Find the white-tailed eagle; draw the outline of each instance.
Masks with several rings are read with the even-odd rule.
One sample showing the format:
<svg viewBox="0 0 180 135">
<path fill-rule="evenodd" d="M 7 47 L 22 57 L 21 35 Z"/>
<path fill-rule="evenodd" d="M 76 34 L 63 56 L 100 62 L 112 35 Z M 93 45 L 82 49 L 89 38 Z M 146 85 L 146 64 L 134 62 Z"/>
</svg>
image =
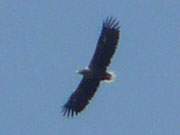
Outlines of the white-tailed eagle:
<svg viewBox="0 0 180 135">
<path fill-rule="evenodd" d="M 94 55 L 88 67 L 88 68 L 78 71 L 79 74 L 83 75 L 83 77 L 79 85 L 69 98 L 67 102 L 63 107 L 63 112 L 64 116 L 72 116 L 76 115 L 84 109 L 94 95 L 101 81 L 108 81 L 112 80 L 113 76 L 112 73 L 107 71 L 107 67 L 108 67 L 111 61 L 111 59 L 117 47 L 120 33 L 119 28 L 120 28 L 119 23 L 117 20 L 112 18 L 113 17 L 108 17 L 103 23 L 102 29 L 101 32 Z"/>
</svg>

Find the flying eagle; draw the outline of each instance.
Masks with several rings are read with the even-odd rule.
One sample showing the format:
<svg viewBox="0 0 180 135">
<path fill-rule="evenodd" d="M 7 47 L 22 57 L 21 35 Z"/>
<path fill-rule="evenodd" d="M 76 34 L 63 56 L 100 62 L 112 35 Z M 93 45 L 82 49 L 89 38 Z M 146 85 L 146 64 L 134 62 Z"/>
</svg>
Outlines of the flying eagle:
<svg viewBox="0 0 180 135">
<path fill-rule="evenodd" d="M 120 25 L 119 27 L 119 22 L 112 18 L 113 17 L 108 17 L 103 23 L 102 29 L 101 32 L 94 55 L 88 67 L 82 70 L 78 71 L 79 74 L 83 75 L 83 77 L 79 85 L 69 98 L 67 102 L 63 107 L 63 112 L 64 116 L 72 116 L 76 115 L 84 109 L 94 95 L 101 81 L 110 81 L 114 78 L 112 73 L 107 71 L 107 68 L 111 61 L 111 59 L 117 47 L 119 38 L 119 31 Z"/>
</svg>

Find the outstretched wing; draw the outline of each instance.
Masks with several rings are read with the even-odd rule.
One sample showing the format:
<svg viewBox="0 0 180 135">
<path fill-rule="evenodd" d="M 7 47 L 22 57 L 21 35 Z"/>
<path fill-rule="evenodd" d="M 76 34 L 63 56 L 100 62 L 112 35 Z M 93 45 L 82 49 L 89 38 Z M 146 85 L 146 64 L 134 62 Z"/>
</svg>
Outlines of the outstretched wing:
<svg viewBox="0 0 180 135">
<path fill-rule="evenodd" d="M 91 61 L 89 65 L 89 68 L 92 69 L 98 70 L 98 69 L 102 71 L 106 71 L 107 66 L 109 65 L 112 57 L 115 51 L 118 44 L 119 34 L 119 22 L 116 21 L 116 19 L 114 19 L 111 17 L 109 18 L 107 18 L 103 23 L 103 25 L 100 37 L 99 38 L 95 52 Z"/>
<path fill-rule="evenodd" d="M 84 77 L 81 81 L 77 89 L 73 93 L 70 97 L 67 102 L 63 107 L 64 117 L 65 115 L 69 116 L 71 116 L 69 115 L 74 116 L 75 113 L 76 115 L 84 109 L 89 102 L 89 101 L 94 95 L 99 85 L 100 81 L 101 80 L 92 79 L 88 79 Z"/>
</svg>

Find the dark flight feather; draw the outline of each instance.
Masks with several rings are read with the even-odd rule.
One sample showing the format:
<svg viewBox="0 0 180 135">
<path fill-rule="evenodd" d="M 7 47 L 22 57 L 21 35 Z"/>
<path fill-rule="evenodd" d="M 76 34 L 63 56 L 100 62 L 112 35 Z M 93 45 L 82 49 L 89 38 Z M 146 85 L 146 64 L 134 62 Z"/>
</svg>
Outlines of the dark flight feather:
<svg viewBox="0 0 180 135">
<path fill-rule="evenodd" d="M 103 21 L 103 26 L 100 37 L 99 38 L 95 52 L 89 66 L 91 69 L 95 69 L 98 70 L 98 69 L 106 71 L 107 68 L 111 61 L 111 59 L 116 49 L 118 44 L 119 34 L 119 22 L 115 22 L 117 21 L 111 17 L 109 19 L 108 17 L 104 23 Z"/>
<path fill-rule="evenodd" d="M 89 65 L 89 69 L 97 73 L 100 72 L 106 73 L 107 66 L 110 64 L 111 60 L 112 57 L 116 49 L 118 43 L 119 35 L 119 24 L 116 20 L 111 17 L 109 18 L 107 18 L 103 23 L 103 25 L 100 37 L 99 38 L 95 52 L 91 61 Z M 89 102 L 90 99 L 94 96 L 95 92 L 96 92 L 101 80 L 95 77 L 91 78 L 92 79 L 87 78 L 84 76 L 80 83 L 78 87 L 72 94 L 65 105 L 63 107 L 63 112 L 65 117 L 65 115 L 69 116 L 73 116 L 76 115 L 84 109 Z"/>
<path fill-rule="evenodd" d="M 69 99 L 69 100 L 64 106 L 64 115 L 71 116 L 69 115 L 73 116 L 75 112 L 76 115 L 84 109 L 85 107 L 89 102 L 89 101 L 94 95 L 99 85 L 100 81 L 101 80 L 93 79 L 88 79 L 84 77 L 81 81 L 78 87 L 74 92 Z"/>
</svg>

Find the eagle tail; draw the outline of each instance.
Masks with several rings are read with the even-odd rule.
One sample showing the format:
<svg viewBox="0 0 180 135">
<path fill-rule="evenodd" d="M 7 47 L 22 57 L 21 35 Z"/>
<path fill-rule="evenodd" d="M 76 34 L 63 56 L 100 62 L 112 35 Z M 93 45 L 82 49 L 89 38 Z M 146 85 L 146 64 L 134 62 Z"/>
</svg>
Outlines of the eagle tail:
<svg viewBox="0 0 180 135">
<path fill-rule="evenodd" d="M 116 74 L 112 71 L 108 71 L 106 74 L 104 79 L 102 80 L 107 83 L 112 83 L 116 78 Z"/>
</svg>

